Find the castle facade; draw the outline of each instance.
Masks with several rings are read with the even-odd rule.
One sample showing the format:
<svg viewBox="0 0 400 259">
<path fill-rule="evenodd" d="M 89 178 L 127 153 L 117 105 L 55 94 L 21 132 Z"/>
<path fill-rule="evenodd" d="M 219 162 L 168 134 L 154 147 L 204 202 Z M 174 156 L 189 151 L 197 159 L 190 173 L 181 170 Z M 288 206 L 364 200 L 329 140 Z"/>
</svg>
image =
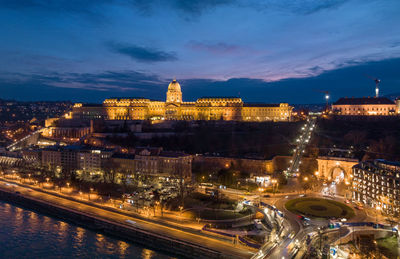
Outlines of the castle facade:
<svg viewBox="0 0 400 259">
<path fill-rule="evenodd" d="M 77 117 L 97 118 L 104 117 L 109 120 L 216 120 L 239 121 L 291 121 L 293 107 L 286 103 L 273 104 L 257 103 L 244 103 L 240 97 L 203 97 L 194 102 L 184 102 L 182 98 L 182 93 L 180 84 L 175 79 L 169 84 L 166 96 L 166 101 L 155 101 L 145 98 L 109 98 L 104 101 L 102 107 L 92 107 L 79 104 L 75 105 L 73 113 Z"/>
</svg>

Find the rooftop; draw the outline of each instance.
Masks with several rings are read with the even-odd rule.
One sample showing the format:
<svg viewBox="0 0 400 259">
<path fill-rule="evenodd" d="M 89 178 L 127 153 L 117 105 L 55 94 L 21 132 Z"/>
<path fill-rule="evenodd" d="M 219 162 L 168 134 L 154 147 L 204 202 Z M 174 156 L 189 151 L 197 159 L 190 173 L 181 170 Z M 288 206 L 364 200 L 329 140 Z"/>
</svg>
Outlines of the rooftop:
<svg viewBox="0 0 400 259">
<path fill-rule="evenodd" d="M 112 155 L 113 158 L 128 159 L 134 159 L 135 157 L 135 155 L 133 154 L 120 153 L 116 153 Z"/>
<path fill-rule="evenodd" d="M 355 98 L 351 98 L 343 97 L 341 98 L 332 105 L 380 105 L 389 104 L 393 104 L 395 103 L 391 100 L 385 97 L 369 97 Z"/>
<path fill-rule="evenodd" d="M 161 151 L 159 155 L 163 157 L 176 157 L 189 156 L 189 155 L 183 152 L 167 151 Z"/>
<path fill-rule="evenodd" d="M 198 98 L 198 100 L 212 99 L 216 100 L 214 99 L 221 99 L 219 100 L 225 99 L 229 99 L 233 100 L 231 99 L 240 100 L 241 102 L 241 98 L 236 96 L 206 96 Z"/>
<path fill-rule="evenodd" d="M 274 104 L 276 103 L 271 104 L 265 103 L 244 103 L 244 105 L 242 106 L 247 107 L 280 107 L 280 104 Z"/>
</svg>

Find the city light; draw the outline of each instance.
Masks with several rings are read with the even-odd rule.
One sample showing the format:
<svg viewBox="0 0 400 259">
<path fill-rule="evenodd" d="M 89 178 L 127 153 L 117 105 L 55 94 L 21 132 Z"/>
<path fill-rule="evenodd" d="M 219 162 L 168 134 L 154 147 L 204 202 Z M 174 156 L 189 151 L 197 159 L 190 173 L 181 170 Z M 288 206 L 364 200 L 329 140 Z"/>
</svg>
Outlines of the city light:
<svg viewBox="0 0 400 259">
<path fill-rule="evenodd" d="M 53 257 L 52 250 L 40 249 L 47 242 L 61 248 L 56 254 L 65 257 L 78 246 L 89 257 L 135 257 L 140 249 L 121 237 L 135 237 L 149 246 L 142 257 L 157 256 L 159 248 L 173 257 L 280 258 L 363 257 L 367 237 L 373 253 L 387 252 L 380 247 L 384 242 L 372 240 L 391 234 L 400 212 L 400 163 L 383 159 L 398 159 L 400 99 L 393 83 L 399 81 L 395 65 L 384 61 L 396 58 L 398 49 L 392 46 L 399 36 L 387 25 L 399 23 L 398 1 L 358 1 L 334 6 L 314 1 L 304 4 L 271 1 L 264 5 L 237 1 L 230 4 L 194 0 L 190 1 L 159 1 L 155 4 L 126 4 L 114 1 L 75 5 L 62 1 L 50 5 L 29 3 L 1 4 L 6 14 L 2 23 L 9 25 L 3 46 L 3 93 L 0 102 L 0 190 L 4 199 L 21 203 L 16 209 L 6 200 L 4 213 L 11 213 L 10 228 L 25 231 L 11 231 L 3 241 L 10 258 L 21 258 L 27 254 Z M 56 218 L 66 219 L 72 211 L 80 229 L 70 227 Z M 304 212 L 290 207 L 297 200 L 305 200 Z M 101 231 L 88 242 L 85 228 Z M 41 207 L 55 214 L 55 219 L 40 216 Z M 334 73 L 351 64 L 355 73 Z M 375 57 L 378 49 L 381 53 L 374 65 L 363 57 Z M 391 244 L 399 244 L 399 236 L 389 236 Z M 366 28 L 371 33 L 357 34 L 357 28 Z M 22 203 L 28 201 L 26 207 L 35 212 L 24 212 Z M 334 203 L 340 203 L 338 210 L 327 207 Z M 324 200 L 323 207 L 314 204 L 318 199 Z M 52 230 L 61 238 L 53 239 Z M 106 239 L 104 232 L 116 238 Z M 330 223 L 337 229 L 327 230 Z M 375 97 L 360 97 L 369 93 Z M 245 21 L 236 26 L 243 16 Z M 34 41 L 34 47 L 25 47 Z M 338 42 L 347 49 L 338 48 Z"/>
</svg>

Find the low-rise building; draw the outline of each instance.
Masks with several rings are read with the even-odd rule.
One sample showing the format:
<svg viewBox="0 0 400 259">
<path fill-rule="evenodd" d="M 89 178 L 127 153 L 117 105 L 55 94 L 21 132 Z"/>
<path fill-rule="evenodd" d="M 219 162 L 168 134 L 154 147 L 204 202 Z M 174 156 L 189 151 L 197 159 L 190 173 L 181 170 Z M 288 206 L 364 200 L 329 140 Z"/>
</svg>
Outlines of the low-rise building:
<svg viewBox="0 0 400 259">
<path fill-rule="evenodd" d="M 349 98 L 341 98 L 332 105 L 332 109 L 335 114 L 346 116 L 382 116 L 397 115 L 397 106 L 395 102 L 385 97 L 377 97 Z"/>
<path fill-rule="evenodd" d="M 59 149 L 60 148 L 50 147 L 41 150 L 41 165 L 49 168 L 61 167 L 61 153 Z"/>
<path fill-rule="evenodd" d="M 26 162 L 31 163 L 35 165 L 41 165 L 41 157 L 42 153 L 40 150 L 34 149 L 26 149 L 21 151 L 22 157 Z"/>
<path fill-rule="evenodd" d="M 191 178 L 192 168 L 192 156 L 189 155 L 182 152 L 177 152 L 163 151 L 159 154 L 158 161 L 159 171 L 160 175 L 168 177 L 178 178 L 189 179 Z"/>
<path fill-rule="evenodd" d="M 399 214 L 400 200 L 400 163 L 396 162 L 392 162 L 380 159 L 375 159 L 377 160 L 361 162 L 353 167 L 353 199 L 362 203 L 389 214 L 397 215 Z"/>
<path fill-rule="evenodd" d="M 112 155 L 112 160 L 115 165 L 118 169 L 120 171 L 123 173 L 134 173 L 135 171 L 135 155 L 133 154 L 126 154 L 116 153 Z"/>
<path fill-rule="evenodd" d="M 100 149 L 91 147 L 73 146 L 54 146 L 43 149 L 23 151 L 23 156 L 25 161 L 30 162 L 38 160 L 38 164 L 51 170 L 58 170 L 66 175 L 70 175 L 76 171 L 79 175 L 87 176 L 100 175 L 108 170 L 114 170 L 119 173 L 138 174 L 148 176 L 178 178 L 190 179 L 192 171 L 192 156 L 181 152 L 175 152 L 165 151 L 161 148 L 136 148 L 134 154 L 126 154 L 114 153 L 114 149 Z"/>
<path fill-rule="evenodd" d="M 113 154 L 113 150 L 109 149 L 100 149 L 86 148 L 88 149 L 83 149 L 79 151 L 78 156 L 78 166 L 79 170 L 82 170 L 88 172 L 100 172 L 105 166 L 105 164 L 108 160 Z"/>
<path fill-rule="evenodd" d="M 173 152 L 163 151 L 162 148 L 137 148 L 135 156 L 135 173 L 151 176 L 162 176 L 166 177 L 179 178 L 190 179 L 192 171 L 192 156 L 189 155 L 182 152 Z"/>
</svg>

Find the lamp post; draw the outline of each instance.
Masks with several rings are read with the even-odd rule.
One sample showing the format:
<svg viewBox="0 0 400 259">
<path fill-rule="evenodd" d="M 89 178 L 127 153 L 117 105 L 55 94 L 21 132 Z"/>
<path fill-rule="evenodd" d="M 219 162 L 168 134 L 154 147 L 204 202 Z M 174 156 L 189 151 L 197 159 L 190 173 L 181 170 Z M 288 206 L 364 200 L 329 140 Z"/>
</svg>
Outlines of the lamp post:
<svg viewBox="0 0 400 259">
<path fill-rule="evenodd" d="M 376 205 L 376 226 L 378 223 L 378 218 L 377 220 L 378 216 L 378 211 L 382 210 L 380 209 L 382 208 L 378 205 L 377 207 Z"/>
<path fill-rule="evenodd" d="M 259 195 L 259 206 L 260 208 L 261 200 L 261 194 L 264 190 L 264 189 L 260 187 L 259 189 L 258 187 Z"/>
<path fill-rule="evenodd" d="M 180 218 L 182 222 L 182 214 L 183 206 L 179 206 L 180 214 Z"/>
<path fill-rule="evenodd" d="M 273 189 L 272 187 L 273 195 L 275 194 L 275 187 L 277 184 L 277 180 L 276 179 L 272 179 L 271 181 L 272 185 Z"/>
<path fill-rule="evenodd" d="M 306 194 L 306 189 L 307 191 L 306 187 L 308 187 L 306 185 L 308 181 L 309 180 L 307 176 L 303 178 L 304 182 L 305 182 L 304 187 L 304 194 Z"/>
<path fill-rule="evenodd" d="M 90 197 L 91 191 L 92 193 L 94 189 L 91 187 L 89 192 L 88 194 L 88 198 L 90 201 Z"/>
<path fill-rule="evenodd" d="M 347 196 L 349 190 L 350 184 L 350 182 L 346 180 L 345 182 L 346 188 L 345 199 L 347 200 L 348 199 Z"/>
<path fill-rule="evenodd" d="M 239 187 L 240 183 L 238 180 L 237 185 L 237 192 L 236 190 L 237 196 L 237 200 L 239 204 Z"/>
</svg>

